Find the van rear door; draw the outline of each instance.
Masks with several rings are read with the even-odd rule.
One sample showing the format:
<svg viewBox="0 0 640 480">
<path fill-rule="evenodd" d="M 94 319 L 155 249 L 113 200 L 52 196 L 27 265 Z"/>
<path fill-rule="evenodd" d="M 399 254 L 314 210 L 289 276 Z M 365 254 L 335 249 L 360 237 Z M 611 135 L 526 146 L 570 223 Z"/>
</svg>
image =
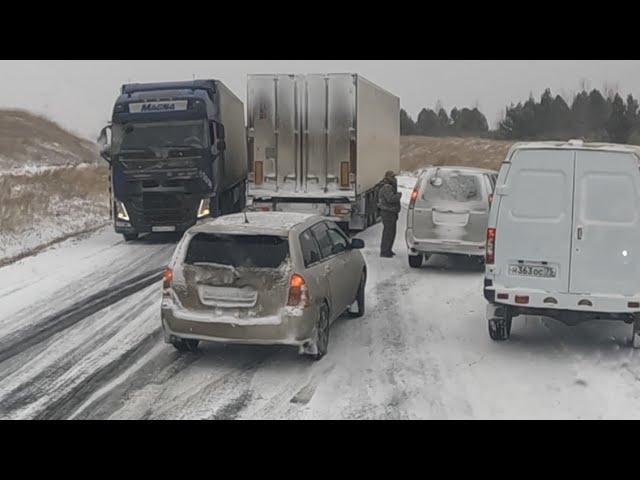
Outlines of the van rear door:
<svg viewBox="0 0 640 480">
<path fill-rule="evenodd" d="M 616 294 L 633 295 L 640 293 L 640 217 L 639 213 L 640 173 L 637 159 L 633 154 L 620 152 L 590 151 L 583 150 L 576 153 L 574 226 L 573 230 L 570 293 Z"/>
<path fill-rule="evenodd" d="M 515 152 L 511 160 L 511 165 L 503 185 L 498 185 L 495 192 L 499 199 L 495 246 L 496 284 L 511 287 L 539 289 L 566 293 L 569 288 L 570 239 L 572 227 L 573 193 L 575 151 L 552 149 L 522 149 Z"/>
</svg>

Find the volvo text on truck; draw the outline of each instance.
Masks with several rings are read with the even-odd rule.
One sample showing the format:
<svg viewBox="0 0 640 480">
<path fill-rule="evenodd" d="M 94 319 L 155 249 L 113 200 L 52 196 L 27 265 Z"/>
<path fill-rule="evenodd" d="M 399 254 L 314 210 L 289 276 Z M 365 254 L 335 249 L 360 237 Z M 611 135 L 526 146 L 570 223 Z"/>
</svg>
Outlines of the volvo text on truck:
<svg viewBox="0 0 640 480">
<path fill-rule="evenodd" d="M 399 171 L 399 99 L 357 74 L 312 74 L 308 75 L 263 74 L 248 76 L 247 95 L 247 131 L 249 166 L 249 195 L 254 210 L 292 211 L 319 214 L 330 218 L 350 230 L 362 230 L 378 220 L 377 201 L 378 184 L 387 170 Z"/>
<path fill-rule="evenodd" d="M 201 218 L 240 211 L 245 207 L 247 174 L 248 170 L 244 118 L 244 105 L 227 87 L 217 80 L 196 80 L 184 82 L 137 84 L 124 85 L 115 103 L 111 124 L 104 128 L 98 141 L 102 144 L 101 155 L 110 163 L 111 209 L 116 231 L 130 241 L 143 232 L 168 231 L 183 232 Z"/>
</svg>

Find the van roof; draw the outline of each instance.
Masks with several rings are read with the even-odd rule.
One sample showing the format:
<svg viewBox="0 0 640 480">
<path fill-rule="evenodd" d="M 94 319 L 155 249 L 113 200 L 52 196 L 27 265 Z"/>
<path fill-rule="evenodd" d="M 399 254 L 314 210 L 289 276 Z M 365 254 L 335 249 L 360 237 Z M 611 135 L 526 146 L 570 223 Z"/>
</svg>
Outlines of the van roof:
<svg viewBox="0 0 640 480">
<path fill-rule="evenodd" d="M 481 173 L 494 174 L 498 174 L 498 172 L 493 170 L 474 167 L 464 166 L 446 165 L 441 166 L 431 166 L 423 169 L 423 172 L 430 170 L 440 169 L 441 170 L 447 170 L 462 171 L 472 173 Z"/>
<path fill-rule="evenodd" d="M 540 149 L 577 150 L 606 151 L 614 152 L 632 153 L 640 157 L 640 146 L 608 143 L 593 143 L 583 142 L 579 140 L 570 140 L 568 141 L 549 141 L 527 142 L 520 142 L 513 145 L 510 149 L 507 158 L 510 158 L 513 153 L 517 150 Z"/>
<path fill-rule="evenodd" d="M 298 225 L 314 224 L 320 217 L 316 215 L 310 214 L 283 212 L 246 212 L 246 223 L 244 213 L 237 213 L 216 218 L 195 226 L 189 230 L 193 233 L 218 233 L 253 234 L 261 234 L 285 236 Z"/>
</svg>

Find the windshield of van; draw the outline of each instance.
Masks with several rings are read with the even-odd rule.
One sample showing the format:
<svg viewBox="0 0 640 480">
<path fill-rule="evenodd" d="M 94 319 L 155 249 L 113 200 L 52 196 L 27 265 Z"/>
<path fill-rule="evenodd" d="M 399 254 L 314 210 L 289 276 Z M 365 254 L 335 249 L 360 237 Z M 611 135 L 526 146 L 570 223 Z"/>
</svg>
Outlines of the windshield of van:
<svg viewBox="0 0 640 480">
<path fill-rule="evenodd" d="M 113 143 L 116 150 L 121 151 L 141 149 L 175 147 L 206 148 L 206 135 L 205 124 L 203 120 L 194 121 L 139 123 L 131 123 L 123 125 L 113 125 Z"/>
<path fill-rule="evenodd" d="M 192 238 L 186 254 L 185 263 L 190 264 L 196 264 L 200 263 L 215 264 L 237 267 L 275 268 L 281 265 L 288 257 L 289 247 L 287 238 L 269 235 L 243 235 L 211 234 L 199 233 Z"/>
<path fill-rule="evenodd" d="M 482 200 L 480 177 L 474 174 L 466 174 L 458 171 L 446 170 L 438 170 L 428 175 L 424 180 L 422 184 L 422 199 L 430 202 L 441 201 L 462 203 Z"/>
</svg>

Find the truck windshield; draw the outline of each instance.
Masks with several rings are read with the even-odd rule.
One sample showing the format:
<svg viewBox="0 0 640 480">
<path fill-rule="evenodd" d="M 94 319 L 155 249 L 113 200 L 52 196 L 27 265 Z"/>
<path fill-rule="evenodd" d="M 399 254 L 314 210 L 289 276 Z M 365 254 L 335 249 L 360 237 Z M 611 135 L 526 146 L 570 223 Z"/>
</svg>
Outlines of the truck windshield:
<svg viewBox="0 0 640 480">
<path fill-rule="evenodd" d="M 185 260 L 187 264 L 210 263 L 238 267 L 271 268 L 276 268 L 282 264 L 288 256 L 289 252 L 288 239 L 270 235 L 245 235 L 211 234 L 199 233 L 194 236 L 189 244 Z"/>
<path fill-rule="evenodd" d="M 478 175 L 472 174 L 466 174 L 458 171 L 444 170 L 438 170 L 424 179 L 422 186 L 422 200 L 432 203 L 439 201 L 464 203 L 481 200 L 481 187 Z"/>
<path fill-rule="evenodd" d="M 185 147 L 202 149 L 206 147 L 207 141 L 205 126 L 205 122 L 201 120 L 196 121 L 141 123 L 131 123 L 123 125 L 113 125 L 113 141 L 115 149 L 119 151 L 154 148 Z"/>
</svg>

